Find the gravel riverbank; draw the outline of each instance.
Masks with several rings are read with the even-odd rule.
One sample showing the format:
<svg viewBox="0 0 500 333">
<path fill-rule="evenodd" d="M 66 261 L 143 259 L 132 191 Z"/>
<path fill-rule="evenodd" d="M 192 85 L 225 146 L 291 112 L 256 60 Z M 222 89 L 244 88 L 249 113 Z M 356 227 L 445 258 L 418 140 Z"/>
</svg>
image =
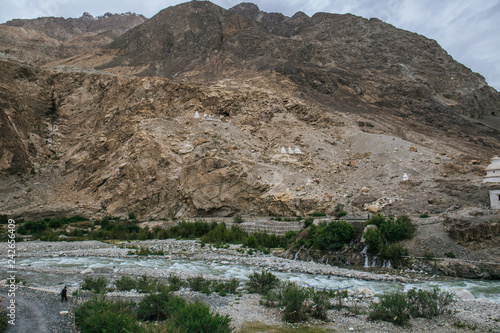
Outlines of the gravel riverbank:
<svg viewBox="0 0 500 333">
<path fill-rule="evenodd" d="M 259 252 L 250 255 L 241 250 L 240 246 L 232 245 L 227 248 L 214 248 L 207 245 L 203 247 L 197 241 L 181 241 L 169 239 L 165 240 L 134 241 L 111 244 L 95 241 L 73 242 L 29 242 L 17 243 L 17 258 L 102 257 L 118 258 L 129 257 L 137 248 L 146 247 L 153 251 L 164 251 L 164 256 L 150 256 L 156 258 L 201 260 L 217 263 L 227 263 L 253 266 L 257 272 L 264 269 L 280 272 L 293 272 L 346 277 L 374 281 L 389 281 L 405 283 L 438 278 L 424 273 L 393 270 L 378 272 L 361 271 L 315 263 L 290 260 L 272 254 L 266 255 Z M 500 332 L 500 304 L 479 300 L 458 299 L 453 308 L 453 312 L 430 320 L 418 318 L 411 321 L 412 328 L 399 328 L 390 323 L 369 321 L 366 314 L 355 315 L 346 309 L 328 311 L 328 322 L 313 321 L 305 324 L 320 327 L 326 331 L 349 332 Z M 189 299 L 199 299 L 209 304 L 221 314 L 228 314 L 232 319 L 232 324 L 238 332 L 269 332 L 278 327 L 288 326 L 281 320 L 280 310 L 267 308 L 259 304 L 260 296 L 248 294 L 240 296 L 230 295 L 223 297 L 216 294 L 206 295 L 182 288 L 178 293 Z M 61 303 L 42 307 L 44 300 L 59 300 L 57 295 L 61 286 L 46 286 L 44 291 L 21 287 L 19 294 L 24 304 L 31 304 L 42 312 L 32 320 L 43 318 L 42 327 L 49 327 L 47 332 L 67 332 L 68 322 L 59 315 Z M 139 267 L 117 268 L 112 269 L 106 268 L 95 268 L 90 274 L 106 276 L 112 280 L 122 275 L 140 276 L 145 274 L 151 277 L 164 278 L 169 276 L 172 270 Z M 39 266 L 35 263 L 28 267 L 18 267 L 19 272 L 62 274 L 70 276 L 78 276 L 82 280 L 89 275 L 83 273 L 81 268 Z M 346 302 L 361 310 L 365 309 L 377 298 L 368 291 L 352 290 Z M 108 296 L 133 298 L 137 302 L 142 296 L 134 292 L 111 292 Z M 186 271 L 182 273 L 182 277 L 199 276 L 200 274 Z M 204 273 L 205 278 L 216 279 L 221 277 Z M 21 318 L 26 315 L 20 312 L 18 316 Z M 20 332 L 12 329 L 8 332 Z M 5 307 L 5 300 L 1 305 Z"/>
</svg>

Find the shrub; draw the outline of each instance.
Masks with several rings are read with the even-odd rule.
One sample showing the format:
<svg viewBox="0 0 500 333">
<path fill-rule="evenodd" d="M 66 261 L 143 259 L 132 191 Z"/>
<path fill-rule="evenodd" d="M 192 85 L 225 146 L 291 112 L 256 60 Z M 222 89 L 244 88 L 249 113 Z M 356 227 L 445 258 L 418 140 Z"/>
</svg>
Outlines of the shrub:
<svg viewBox="0 0 500 333">
<path fill-rule="evenodd" d="M 424 213 L 420 215 L 420 218 L 429 218 L 429 215 L 426 213 Z"/>
<path fill-rule="evenodd" d="M 399 243 L 393 243 L 383 249 L 382 254 L 384 258 L 389 259 L 395 262 L 399 262 L 403 257 L 408 255 L 408 250 L 405 248 Z"/>
<path fill-rule="evenodd" d="M 101 294 L 106 292 L 107 281 L 104 277 L 100 277 L 94 278 L 92 277 L 88 277 L 84 279 L 84 283 L 82 284 L 81 289 L 88 290 L 94 293 L 96 293 Z"/>
<path fill-rule="evenodd" d="M 196 277 L 187 279 L 188 284 L 190 288 L 194 291 L 198 291 L 206 294 L 210 294 L 211 292 L 211 281 L 207 280 L 200 276 Z"/>
<path fill-rule="evenodd" d="M 336 213 L 336 217 L 339 218 L 343 217 L 349 214 L 345 211 L 340 211 Z"/>
<path fill-rule="evenodd" d="M 313 224 L 314 220 L 315 219 L 308 217 L 310 218 L 306 218 L 304 221 L 304 228 L 306 228 L 306 229 Z"/>
<path fill-rule="evenodd" d="M 311 300 L 313 305 L 311 309 L 311 316 L 318 319 L 325 320 L 327 317 L 326 313 L 330 305 L 330 298 L 328 293 L 324 291 L 316 290 L 312 288 L 310 290 Z"/>
<path fill-rule="evenodd" d="M 348 223 L 344 221 L 332 221 L 328 223 L 324 222 L 320 223 L 317 229 L 314 242 L 316 246 L 319 250 L 323 250 L 332 251 L 337 250 L 343 247 L 347 242 L 351 241 L 355 234 L 355 230 L 353 226 Z"/>
<path fill-rule="evenodd" d="M 423 257 L 428 260 L 431 259 L 435 258 L 435 256 L 433 252 L 429 249 L 427 250 L 425 250 L 423 254 Z"/>
<path fill-rule="evenodd" d="M 185 281 L 176 275 L 172 273 L 167 278 L 167 283 L 168 281 L 170 290 L 175 291 L 179 290 L 181 288 L 185 285 Z"/>
<path fill-rule="evenodd" d="M 241 215 L 235 215 L 233 218 L 233 222 L 237 224 L 239 224 L 243 222 L 243 219 Z"/>
<path fill-rule="evenodd" d="M 129 213 L 128 215 L 128 219 L 131 220 L 136 220 L 136 214 L 134 213 Z"/>
<path fill-rule="evenodd" d="M 442 291 L 436 287 L 431 290 L 424 290 L 412 288 L 407 293 L 408 302 L 410 306 L 410 312 L 413 317 L 423 317 L 429 319 L 433 317 L 438 316 L 447 312 L 445 307 L 454 301 L 452 293 Z"/>
<path fill-rule="evenodd" d="M 140 301 L 139 306 L 137 312 L 137 318 L 141 320 L 154 321 L 161 321 L 169 319 L 172 317 L 175 311 L 186 306 L 186 301 L 181 297 L 172 294 L 168 292 L 163 292 L 156 294 L 148 294 Z"/>
<path fill-rule="evenodd" d="M 88 301 L 77 308 L 75 312 L 75 321 L 80 332 L 85 333 L 96 333 L 107 332 L 111 333 L 132 332 L 139 332 L 140 327 L 136 321 L 136 318 L 133 309 L 134 303 L 118 300 L 115 301 L 107 300 L 103 297 L 99 298 L 94 298 Z"/>
<path fill-rule="evenodd" d="M 309 292 L 306 288 L 302 288 L 292 282 L 288 282 L 284 283 L 281 283 L 277 289 L 273 293 L 267 296 L 272 300 L 275 299 L 278 303 L 279 307 L 283 309 L 283 316 L 285 321 L 290 322 L 298 322 L 302 321 L 306 319 L 306 312 L 307 308 L 305 303 L 309 296 Z"/>
<path fill-rule="evenodd" d="M 260 274 L 255 272 L 249 276 L 249 280 L 247 283 L 247 288 L 250 293 L 257 293 L 263 295 L 269 292 L 269 291 L 277 286 L 279 282 L 279 278 L 270 272 L 262 270 Z"/>
<path fill-rule="evenodd" d="M 448 252 L 444 253 L 445 256 L 449 258 L 456 258 L 455 254 L 453 253 L 455 252 Z"/>
<path fill-rule="evenodd" d="M 372 303 L 370 306 L 371 311 L 369 314 L 368 318 L 372 320 L 382 320 L 392 322 L 397 325 L 408 325 L 410 318 L 409 306 L 408 301 L 406 294 L 398 291 L 381 296 L 379 303 Z"/>
<path fill-rule="evenodd" d="M 149 279 L 146 275 L 142 275 L 137 281 L 137 291 L 143 293 L 150 293 L 155 292 L 162 288 L 163 286 L 159 283 L 158 279 L 150 278 Z"/>
<path fill-rule="evenodd" d="M 116 288 L 120 291 L 129 291 L 133 289 L 137 289 L 137 281 L 127 276 L 122 276 L 120 279 L 115 282 Z"/>
<path fill-rule="evenodd" d="M 212 282 L 212 287 L 213 291 L 218 293 L 220 296 L 224 296 L 229 293 L 230 294 L 235 294 L 237 289 L 239 285 L 239 281 L 236 279 L 232 279 L 229 281 L 216 281 Z"/>
<path fill-rule="evenodd" d="M 411 239 L 416 229 L 411 220 L 408 216 L 400 216 L 395 220 L 392 217 L 386 220 L 382 223 L 380 227 L 380 231 L 388 243 L 395 243 L 407 239 Z"/>
<path fill-rule="evenodd" d="M 227 315 L 224 316 L 212 313 L 209 306 L 200 302 L 192 302 L 194 303 L 189 303 L 185 306 L 178 308 L 174 315 L 170 321 L 171 329 L 177 329 L 184 332 L 209 333 L 229 333 L 232 331 L 230 326 L 231 318 Z"/>
<path fill-rule="evenodd" d="M 316 212 L 311 215 L 314 217 L 323 217 L 327 215 L 323 212 Z"/>
<path fill-rule="evenodd" d="M 154 250 L 154 251 L 147 247 L 142 247 L 141 245 L 140 249 L 135 252 L 136 255 L 144 256 L 153 255 L 164 255 L 164 251 L 160 250 Z"/>
<path fill-rule="evenodd" d="M 385 218 L 383 214 L 378 213 L 373 215 L 372 215 L 368 221 L 367 220 L 367 224 L 370 224 L 375 225 L 380 228 L 380 227 L 384 221 L 385 223 Z"/>
<path fill-rule="evenodd" d="M 368 252 L 372 254 L 376 254 L 380 253 L 380 252 L 384 246 L 384 242 L 379 230 L 377 229 L 368 229 L 363 235 L 365 242 L 368 247 Z"/>
</svg>

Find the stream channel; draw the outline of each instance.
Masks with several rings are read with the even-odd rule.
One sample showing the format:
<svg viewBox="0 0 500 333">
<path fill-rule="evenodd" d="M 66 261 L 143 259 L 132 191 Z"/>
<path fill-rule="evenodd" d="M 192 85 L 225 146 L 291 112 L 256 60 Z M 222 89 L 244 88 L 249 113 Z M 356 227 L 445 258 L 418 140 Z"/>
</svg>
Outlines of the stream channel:
<svg viewBox="0 0 500 333">
<path fill-rule="evenodd" d="M 116 271 L 122 269 L 146 269 L 163 270 L 174 273 L 181 277 L 183 272 L 189 272 L 192 277 L 193 274 L 219 276 L 220 278 L 227 279 L 235 278 L 243 282 L 248 280 L 248 276 L 256 271 L 260 273 L 260 268 L 256 267 L 235 264 L 225 261 L 174 260 L 155 258 L 126 258 L 104 257 L 45 257 L 41 258 L 17 258 L 16 265 L 21 269 L 18 273 L 19 277 L 23 279 L 30 285 L 36 287 L 53 287 L 63 284 L 78 288 L 84 277 L 80 275 L 73 275 L 36 272 L 36 267 L 45 268 L 75 268 L 79 270 L 105 268 Z M 292 281 L 300 285 L 318 288 L 338 289 L 363 287 L 371 289 L 378 295 L 397 290 L 405 291 L 414 287 L 422 289 L 430 289 L 436 286 L 447 291 L 466 289 L 477 298 L 487 299 L 491 302 L 500 303 L 500 282 L 495 280 L 447 279 L 406 283 L 379 281 L 368 281 L 360 279 L 302 273 L 273 271 L 281 280 Z"/>
</svg>

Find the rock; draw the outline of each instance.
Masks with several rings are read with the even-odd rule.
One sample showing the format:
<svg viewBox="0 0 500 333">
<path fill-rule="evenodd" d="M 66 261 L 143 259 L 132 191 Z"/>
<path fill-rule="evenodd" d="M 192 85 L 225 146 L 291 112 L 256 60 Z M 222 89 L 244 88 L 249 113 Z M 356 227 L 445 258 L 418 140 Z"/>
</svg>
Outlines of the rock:
<svg viewBox="0 0 500 333">
<path fill-rule="evenodd" d="M 80 272 L 80 274 L 92 274 L 95 272 L 90 268 L 88 268 Z"/>
<path fill-rule="evenodd" d="M 357 291 L 358 296 L 361 296 L 365 298 L 370 298 L 375 297 L 375 292 L 372 290 L 368 288 L 362 287 L 358 287 L 356 291 Z"/>
<path fill-rule="evenodd" d="M 61 311 L 58 313 L 62 316 L 69 316 L 69 311 Z"/>
<path fill-rule="evenodd" d="M 454 287 L 449 289 L 459 298 L 462 299 L 470 300 L 475 299 L 475 296 L 470 293 L 467 289 L 459 287 Z"/>
<path fill-rule="evenodd" d="M 370 212 L 375 213 L 379 212 L 382 208 L 380 206 L 376 205 L 369 205 L 365 207 L 365 211 L 366 210 Z"/>
</svg>

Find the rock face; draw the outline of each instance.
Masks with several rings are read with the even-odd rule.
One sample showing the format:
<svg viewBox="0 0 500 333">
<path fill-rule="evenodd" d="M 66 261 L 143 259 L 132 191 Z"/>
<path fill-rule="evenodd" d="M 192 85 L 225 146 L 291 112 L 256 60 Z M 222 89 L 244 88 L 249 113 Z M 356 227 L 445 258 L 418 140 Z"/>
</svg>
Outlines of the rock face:
<svg viewBox="0 0 500 333">
<path fill-rule="evenodd" d="M 45 18 L 34 20 L 15 20 L 0 26 L 0 191 L 7 194 L 0 199 L 1 212 L 25 218 L 79 213 L 91 216 L 136 214 L 140 218 L 158 218 L 178 216 L 285 215 L 304 215 L 316 212 L 333 213 L 340 203 L 350 212 L 366 214 L 368 207 L 391 214 L 441 213 L 453 207 L 487 205 L 488 199 L 480 182 L 487 162 L 500 147 L 500 135 L 497 125 L 500 95 L 479 76 L 452 59 L 436 42 L 376 20 L 347 15 L 320 13 L 310 17 L 300 12 L 291 17 L 263 12 L 253 4 L 241 4 L 228 11 L 207 1 L 193 1 L 165 9 L 149 20 L 135 14 L 103 16 L 95 19 L 86 14 L 78 19 Z M 405 172 L 410 180 L 401 180 Z"/>
</svg>

